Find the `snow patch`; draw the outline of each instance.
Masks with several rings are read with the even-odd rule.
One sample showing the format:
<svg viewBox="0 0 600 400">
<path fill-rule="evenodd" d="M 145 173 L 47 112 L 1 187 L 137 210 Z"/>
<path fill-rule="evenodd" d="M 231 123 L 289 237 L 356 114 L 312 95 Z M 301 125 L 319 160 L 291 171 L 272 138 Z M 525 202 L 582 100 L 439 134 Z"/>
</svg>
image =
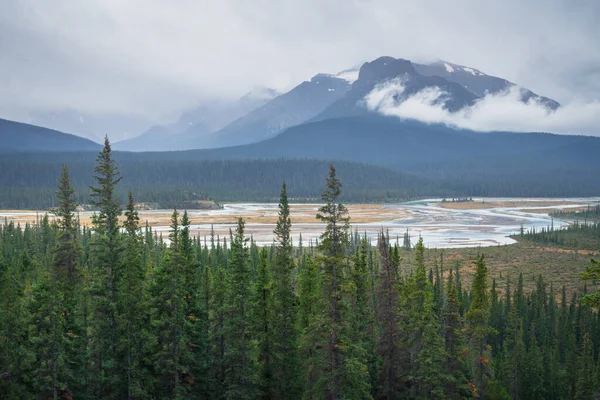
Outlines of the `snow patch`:
<svg viewBox="0 0 600 400">
<path fill-rule="evenodd" d="M 468 67 L 463 67 L 462 69 L 465 71 L 470 73 L 475 76 L 484 76 L 485 74 L 478 70 Z"/>
<path fill-rule="evenodd" d="M 444 63 L 444 65 L 448 73 L 452 73 L 456 71 L 455 70 L 452 66 L 447 63 Z"/>
<path fill-rule="evenodd" d="M 335 89 L 333 88 L 328 88 L 328 91 L 331 92 L 335 91 Z"/>
</svg>

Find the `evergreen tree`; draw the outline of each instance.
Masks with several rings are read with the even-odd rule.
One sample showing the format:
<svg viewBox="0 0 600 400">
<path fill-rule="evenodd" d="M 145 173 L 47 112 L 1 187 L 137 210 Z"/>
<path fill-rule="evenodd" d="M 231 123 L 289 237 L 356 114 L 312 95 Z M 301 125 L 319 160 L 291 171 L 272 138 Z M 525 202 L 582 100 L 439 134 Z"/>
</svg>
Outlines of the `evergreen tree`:
<svg viewBox="0 0 600 400">
<path fill-rule="evenodd" d="M 466 350 L 464 344 L 463 335 L 461 331 L 463 326 L 463 321 L 459 311 L 457 291 L 452 271 L 449 272 L 446 290 L 446 300 L 443 313 L 443 323 L 444 343 L 447 356 L 447 372 L 449 376 L 448 382 L 444 390 L 447 396 L 451 399 L 460 399 L 469 395 L 467 380 L 465 374 L 464 355 Z"/>
<path fill-rule="evenodd" d="M 60 319 L 55 325 L 61 329 L 57 333 L 60 340 L 59 348 L 62 353 L 59 357 L 63 360 L 62 371 L 57 371 L 59 379 L 62 383 L 60 392 L 81 395 L 84 390 L 85 378 L 85 352 L 86 334 L 81 323 L 81 312 L 79 305 L 81 298 L 81 280 L 80 261 L 82 254 L 81 247 L 77 240 L 77 227 L 74 213 L 76 209 L 74 197 L 75 190 L 71 185 L 68 168 L 64 165 L 59 179 L 57 196 L 58 200 L 57 221 L 59 232 L 57 236 L 52 268 L 51 281 L 55 294 L 53 301 L 57 306 Z"/>
<path fill-rule="evenodd" d="M 273 280 L 268 262 L 268 251 L 263 247 L 260 253 L 260 259 L 255 286 L 253 307 L 254 307 L 253 315 L 255 335 L 257 341 L 258 381 L 259 398 L 264 399 L 276 399 L 277 382 L 274 376 L 274 349 L 275 345 L 273 327 L 274 316 L 273 297 Z"/>
<path fill-rule="evenodd" d="M 293 250 L 291 236 L 291 223 L 286 184 L 283 182 L 279 205 L 279 214 L 277 224 L 274 231 L 275 239 L 275 255 L 273 267 L 273 352 L 274 356 L 271 361 L 273 365 L 274 380 L 277 384 L 274 394 L 277 399 L 295 398 L 299 396 L 300 382 L 298 374 L 299 364 L 297 355 L 298 343 L 298 335 L 296 323 L 297 308 L 293 286 L 292 274 L 294 269 Z"/>
<path fill-rule="evenodd" d="M 422 237 L 414 248 L 416 268 L 410 275 L 400 294 L 400 302 L 402 334 L 407 362 L 406 367 L 409 395 L 421 398 L 439 398 L 443 396 L 443 387 L 448 379 L 443 368 L 446 360 L 445 350 L 440 335 L 440 323 L 436 313 L 433 295 L 433 289 L 427 277 L 424 259 L 424 247 Z"/>
<path fill-rule="evenodd" d="M 145 367 L 144 352 L 144 345 L 146 339 L 149 320 L 148 309 L 148 303 L 145 290 L 145 268 L 142 258 L 142 246 L 139 229 L 139 217 L 135 207 L 133 196 L 130 191 L 125 213 L 126 219 L 123 225 L 126 233 L 125 254 L 123 265 L 123 278 L 120 282 L 119 289 L 120 308 L 119 312 L 120 320 L 121 341 L 120 346 L 122 354 L 120 358 L 126 361 L 125 368 L 127 376 L 126 390 L 121 396 L 131 399 L 144 397 L 146 393 L 146 388 L 144 384 L 144 371 Z"/>
<path fill-rule="evenodd" d="M 579 358 L 578 373 L 575 391 L 575 400 L 590 400 L 594 399 L 594 394 L 596 391 L 594 372 L 594 365 L 592 343 L 591 344 L 590 334 L 586 332 L 583 339 L 581 354 Z"/>
<path fill-rule="evenodd" d="M 298 324 L 300 332 L 299 352 L 303 363 L 304 379 L 303 398 L 311 400 L 321 398 L 320 393 L 325 380 L 322 373 L 327 368 L 327 358 L 322 349 L 326 347 L 326 343 L 329 338 L 324 328 L 325 313 L 322 292 L 322 284 L 323 278 L 318 265 L 309 254 L 306 260 L 306 267 L 299 272 L 298 281 Z"/>
<path fill-rule="evenodd" d="M 122 248 L 120 240 L 118 218 L 121 214 L 120 206 L 115 196 L 115 187 L 122 180 L 112 157 L 110 142 L 106 137 L 103 149 L 97 156 L 94 179 L 97 183 L 98 187 L 91 187 L 92 197 L 91 204 L 99 210 L 93 215 L 92 222 L 95 235 L 92 245 L 91 301 L 92 313 L 90 323 L 90 339 L 91 377 L 93 381 L 93 391 L 98 398 L 111 398 L 118 395 L 121 382 L 121 377 L 118 370 L 119 361 L 117 355 L 117 349 L 119 340 L 118 319 L 117 311 L 119 278 Z"/>
<path fill-rule="evenodd" d="M 184 335 L 185 311 L 184 284 L 181 250 L 181 230 L 178 219 L 180 214 L 175 209 L 172 215 L 169 239 L 170 243 L 169 249 L 164 255 L 155 274 L 151 291 L 152 301 L 152 319 L 151 323 L 154 333 L 152 341 L 152 351 L 154 362 L 153 368 L 156 374 L 156 380 L 155 393 L 162 397 L 182 399 L 188 398 L 190 382 L 187 378 L 187 370 L 184 362 L 187 349 L 186 339 Z"/>
<path fill-rule="evenodd" d="M 376 347 L 375 316 L 372 300 L 373 296 L 371 292 L 372 288 L 368 266 L 368 245 L 366 237 L 360 238 L 357 232 L 356 236 L 359 244 L 356 248 L 354 261 L 351 272 L 351 276 L 350 295 L 353 300 L 350 309 L 351 321 L 351 340 L 355 345 L 354 350 L 355 354 L 362 362 L 367 364 L 369 375 L 369 382 L 371 389 L 375 388 L 378 384 L 378 379 Z"/>
<path fill-rule="evenodd" d="M 360 356 L 360 351 L 350 348 L 348 332 L 347 301 L 344 297 L 345 284 L 344 279 L 344 269 L 347 264 L 345 253 L 348 242 L 349 216 L 346 207 L 338 201 L 341 191 L 341 183 L 336 176 L 335 168 L 331 164 L 327 183 L 327 187 L 320 198 L 327 203 L 319 208 L 318 219 L 326 224 L 325 231 L 321 236 L 321 241 L 319 247 L 324 279 L 323 292 L 323 297 L 328 300 L 328 312 L 324 327 L 329 331 L 329 339 L 327 350 L 328 367 L 325 376 L 326 381 L 325 398 L 333 400 L 344 398 L 361 398 L 370 397 L 370 390 L 368 382 L 368 371 L 364 361 Z"/>
<path fill-rule="evenodd" d="M 489 312 L 489 299 L 487 277 L 487 267 L 484 260 L 484 256 L 481 254 L 476 263 L 476 268 L 471 291 L 471 305 L 469 310 L 466 315 L 471 352 L 472 366 L 472 374 L 478 394 L 481 398 L 485 398 L 485 380 L 491 369 L 491 356 L 487 341 L 489 330 L 488 324 Z"/>
<path fill-rule="evenodd" d="M 227 344 L 225 356 L 227 361 L 227 367 L 225 379 L 226 389 L 226 398 L 231 399 L 249 399 L 255 397 L 255 381 L 253 359 L 251 355 L 250 336 L 250 306 L 252 294 L 251 287 L 251 272 L 249 266 L 249 256 L 247 244 L 248 240 L 245 236 L 245 225 L 243 220 L 239 218 L 231 246 L 231 255 L 230 266 L 231 270 L 229 286 L 228 301 L 229 316 L 226 322 L 226 334 Z"/>
<path fill-rule="evenodd" d="M 380 382 L 377 397 L 381 399 L 396 399 L 401 398 L 402 384 L 400 366 L 401 362 L 400 335 L 398 321 L 398 312 L 399 308 L 398 297 L 398 284 L 397 279 L 398 273 L 395 269 L 395 265 L 391 262 L 387 244 L 382 231 L 379 237 L 380 268 L 377 295 L 377 302 L 378 308 L 377 317 L 380 324 L 380 333 L 377 348 L 377 352 L 381 360 Z"/>
</svg>

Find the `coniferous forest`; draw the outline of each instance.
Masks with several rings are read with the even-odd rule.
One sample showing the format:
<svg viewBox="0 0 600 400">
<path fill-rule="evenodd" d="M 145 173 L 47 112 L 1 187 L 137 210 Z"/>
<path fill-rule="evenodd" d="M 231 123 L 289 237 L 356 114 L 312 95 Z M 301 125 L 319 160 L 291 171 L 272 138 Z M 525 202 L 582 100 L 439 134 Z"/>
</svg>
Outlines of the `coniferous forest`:
<svg viewBox="0 0 600 400">
<path fill-rule="evenodd" d="M 190 235 L 190 223 L 186 211 L 173 210 L 169 239 L 158 236 L 140 222 L 132 192 L 124 208 L 117 198 L 121 176 L 107 140 L 96 161 L 90 199 L 96 211 L 91 227 L 80 226 L 75 214 L 76 192 L 66 166 L 58 176 L 56 223 L 45 217 L 38 224 L 19 226 L 9 223 L 0 226 L 0 399 L 512 399 L 597 399 L 600 394 L 600 298 L 592 287 L 600 276 L 600 263 L 592 260 L 581 278 L 589 281 L 589 289 L 580 294 L 570 293 L 539 275 L 534 290 L 526 292 L 522 276 L 514 276 L 499 288 L 487 268 L 483 253 L 470 266 L 444 263 L 444 259 L 426 264 L 422 239 L 412 249 L 410 241 L 399 248 L 382 231 L 375 247 L 366 238 L 351 231 L 348 211 L 340 201 L 342 185 L 332 165 L 323 186 L 322 205 L 315 218 L 323 222 L 323 232 L 318 242 L 293 244 L 290 235 L 295 220 L 289 209 L 286 184 L 282 184 L 274 244 L 260 249 L 246 233 L 242 218 L 228 237 L 195 238 Z M 461 268 L 475 268 L 472 280 L 462 279 Z"/>
</svg>

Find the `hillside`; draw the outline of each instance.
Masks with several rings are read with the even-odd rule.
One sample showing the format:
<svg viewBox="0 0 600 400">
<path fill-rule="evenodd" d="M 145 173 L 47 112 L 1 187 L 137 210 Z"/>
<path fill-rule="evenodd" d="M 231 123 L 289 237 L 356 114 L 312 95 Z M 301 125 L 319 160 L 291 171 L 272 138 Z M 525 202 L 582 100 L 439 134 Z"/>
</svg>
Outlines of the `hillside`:
<svg viewBox="0 0 600 400">
<path fill-rule="evenodd" d="M 28 124 L 2 119 L 0 119 L 0 153 L 46 151 L 50 152 L 67 151 L 89 151 L 101 149 L 100 145 L 88 139 L 50 129 Z"/>
<path fill-rule="evenodd" d="M 213 199 L 219 201 L 245 201 L 266 202 L 277 201 L 282 181 L 287 181 L 289 195 L 297 201 L 316 201 L 322 192 L 322 175 L 328 171 L 330 161 L 305 159 L 299 160 L 241 160 L 219 161 L 183 159 L 179 160 L 170 156 L 178 153 L 154 153 L 155 157 L 141 159 L 134 153 L 114 153 L 123 179 L 118 196 L 124 202 L 130 189 L 134 191 L 138 202 L 155 203 L 164 208 L 183 206 L 190 200 Z M 56 177 L 64 163 L 68 166 L 73 184 L 77 190 L 77 202 L 83 204 L 89 201 L 89 185 L 93 184 L 93 171 L 96 153 L 32 153 L 16 155 L 7 155 L 0 157 L 0 188 L 0 209 L 36 209 L 56 206 Z M 351 202 L 381 202 L 421 197 L 427 195 L 444 195 L 447 191 L 434 186 L 426 180 L 386 168 L 345 161 L 334 161 L 344 179 L 344 200 Z"/>
<path fill-rule="evenodd" d="M 294 127 L 273 138 L 254 144 L 226 148 L 169 153 L 146 153 L 133 156 L 138 159 L 167 159 L 188 160 L 211 159 L 304 158 L 346 160 L 388 167 L 401 171 L 444 182 L 456 191 L 472 195 L 535 196 L 590 195 L 597 194 L 600 186 L 600 176 L 596 173 L 600 168 L 600 138 L 536 133 L 513 133 L 503 132 L 483 133 L 454 129 L 441 125 L 429 125 L 414 121 L 406 121 L 372 115 L 311 122 Z"/>
</svg>

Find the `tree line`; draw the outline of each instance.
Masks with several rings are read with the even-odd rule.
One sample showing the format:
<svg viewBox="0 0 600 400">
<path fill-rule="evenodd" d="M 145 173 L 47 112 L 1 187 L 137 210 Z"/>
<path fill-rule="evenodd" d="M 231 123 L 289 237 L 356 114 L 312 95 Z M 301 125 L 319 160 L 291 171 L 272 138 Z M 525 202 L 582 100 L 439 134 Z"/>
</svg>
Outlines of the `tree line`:
<svg viewBox="0 0 600 400">
<path fill-rule="evenodd" d="M 526 231 L 522 227 L 520 234 L 514 237 L 546 245 L 556 245 L 569 248 L 578 249 L 596 250 L 600 242 L 600 222 L 582 222 L 576 221 L 564 227 L 555 227 L 553 222 L 549 226 L 538 229 L 532 228 Z"/>
<path fill-rule="evenodd" d="M 322 181 L 321 176 L 326 173 L 330 162 L 304 159 L 236 160 L 214 160 L 170 159 L 158 153 L 153 157 L 139 159 L 129 153 L 114 153 L 113 157 L 118 163 L 124 179 L 116 188 L 116 197 L 122 205 L 126 204 L 129 190 L 135 193 L 137 202 L 154 203 L 161 208 L 181 207 L 186 201 L 211 199 L 220 203 L 241 201 L 262 202 L 278 202 L 281 181 L 286 180 L 290 189 L 288 195 L 296 202 L 317 201 L 320 196 Z M 0 163 L 0 209 L 47 209 L 56 206 L 58 201 L 55 188 L 56 176 L 60 173 L 63 163 L 68 166 L 72 183 L 76 188 L 74 195 L 78 204 L 88 204 L 91 199 L 89 186 L 95 184 L 93 177 L 94 153 L 70 153 L 66 154 L 33 154 L 1 155 Z M 435 185 L 426 180 L 385 168 L 345 161 L 337 163 L 345 183 L 344 202 L 383 202 L 407 200 L 427 196 L 436 196 L 447 192 L 439 185 Z"/>
<path fill-rule="evenodd" d="M 462 278 L 459 264 L 446 265 L 442 258 L 426 266 L 423 240 L 402 250 L 382 231 L 374 248 L 365 236 L 350 233 L 348 209 L 339 201 L 342 185 L 331 165 L 317 218 L 325 227 L 318 243 L 293 245 L 290 236 L 292 224 L 285 182 L 281 188 L 274 244 L 260 249 L 246 234 L 242 218 L 228 237 L 193 238 L 187 213 L 174 209 L 168 239 L 155 235 L 149 226 L 140 226 L 132 193 L 124 211 L 114 197 L 121 178 L 107 141 L 96 161 L 92 198 L 97 210 L 90 228 L 80 226 L 75 215 L 75 199 L 68 168 L 63 167 L 58 183 L 57 222 L 44 218 L 39 223 L 22 227 L 9 223 L 0 227 L 0 398 L 80 399 L 593 399 L 600 392 L 600 318 L 592 292 L 570 295 L 538 278 L 536 290 L 525 294 L 522 276 L 500 289 L 489 275 L 484 255 L 478 256 L 470 288 Z M 598 279 L 598 266 L 593 262 L 583 278 Z M 124 212 L 126 219 L 121 225 L 117 218 Z"/>
</svg>

